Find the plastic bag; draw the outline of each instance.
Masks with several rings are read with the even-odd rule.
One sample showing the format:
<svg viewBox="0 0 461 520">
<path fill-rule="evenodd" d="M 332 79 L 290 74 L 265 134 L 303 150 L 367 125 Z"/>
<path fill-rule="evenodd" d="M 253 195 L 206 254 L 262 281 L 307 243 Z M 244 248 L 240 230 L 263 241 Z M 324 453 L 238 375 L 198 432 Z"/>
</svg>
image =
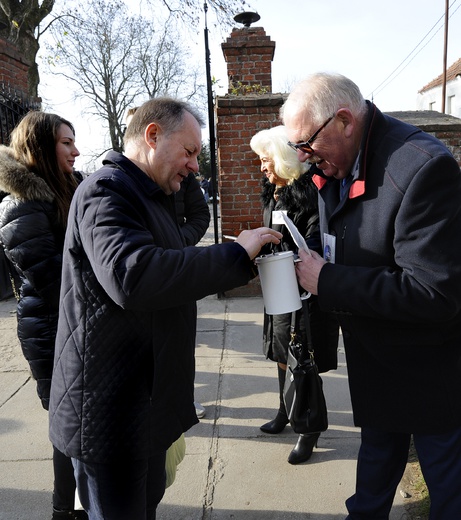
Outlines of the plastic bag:
<svg viewBox="0 0 461 520">
<path fill-rule="evenodd" d="M 176 475 L 177 467 L 184 458 L 186 449 L 185 437 L 183 433 L 168 449 L 166 455 L 165 470 L 166 468 L 166 489 L 174 482 Z"/>
</svg>

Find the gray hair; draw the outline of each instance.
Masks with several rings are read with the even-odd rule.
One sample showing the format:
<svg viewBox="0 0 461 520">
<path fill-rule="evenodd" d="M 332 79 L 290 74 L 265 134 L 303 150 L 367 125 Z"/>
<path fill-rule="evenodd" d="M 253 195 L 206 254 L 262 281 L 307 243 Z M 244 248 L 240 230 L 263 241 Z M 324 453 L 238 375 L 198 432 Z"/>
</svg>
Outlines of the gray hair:
<svg viewBox="0 0 461 520">
<path fill-rule="evenodd" d="M 316 73 L 309 76 L 295 85 L 284 104 L 281 108 L 280 113 L 281 120 L 283 121 L 285 111 L 287 107 L 295 107 L 298 109 L 304 110 L 314 123 L 320 124 L 333 115 L 341 108 L 348 108 L 359 120 L 365 115 L 367 108 L 366 103 L 357 85 L 349 79 L 341 74 L 329 73 Z"/>
<path fill-rule="evenodd" d="M 149 124 L 154 122 L 158 124 L 166 135 L 173 133 L 178 130 L 182 123 L 186 112 L 189 112 L 197 121 L 201 127 L 205 126 L 204 120 L 199 112 L 188 103 L 169 97 L 160 97 L 149 100 L 136 109 L 128 126 L 124 138 L 124 145 L 131 141 L 135 141 L 143 137 L 145 129 Z"/>
<path fill-rule="evenodd" d="M 299 161 L 296 151 L 295 151 L 287 145 L 288 139 L 284 126 L 277 126 L 269 129 L 262 130 L 253 136 L 250 142 L 250 146 L 255 153 L 260 156 L 266 156 L 273 160 L 275 172 L 278 177 L 285 179 L 290 183 L 299 178 L 310 167 L 310 163 L 303 163 Z"/>
</svg>

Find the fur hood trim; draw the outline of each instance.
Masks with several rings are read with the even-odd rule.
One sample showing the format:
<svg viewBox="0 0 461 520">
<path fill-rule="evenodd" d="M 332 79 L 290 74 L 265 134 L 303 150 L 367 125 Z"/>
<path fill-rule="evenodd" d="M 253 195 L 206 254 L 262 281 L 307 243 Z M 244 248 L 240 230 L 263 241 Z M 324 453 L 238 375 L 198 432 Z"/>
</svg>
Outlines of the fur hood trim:
<svg viewBox="0 0 461 520">
<path fill-rule="evenodd" d="M 307 172 L 303 174 L 291 184 L 280 188 L 278 192 L 278 197 L 281 207 L 289 210 L 296 211 L 302 208 L 313 207 L 317 207 L 318 203 L 317 194 L 317 190 L 314 185 L 310 173 Z M 268 207 L 273 199 L 274 192 L 276 187 L 268 181 L 265 175 L 261 180 L 261 192 L 260 197 L 263 207 Z"/>
<path fill-rule="evenodd" d="M 46 182 L 40 177 L 28 169 L 22 164 L 16 160 L 11 149 L 4 145 L 0 145 L 0 190 L 12 195 L 17 198 L 23 200 L 40 200 L 46 202 L 52 202 L 54 199 L 54 195 Z"/>
</svg>

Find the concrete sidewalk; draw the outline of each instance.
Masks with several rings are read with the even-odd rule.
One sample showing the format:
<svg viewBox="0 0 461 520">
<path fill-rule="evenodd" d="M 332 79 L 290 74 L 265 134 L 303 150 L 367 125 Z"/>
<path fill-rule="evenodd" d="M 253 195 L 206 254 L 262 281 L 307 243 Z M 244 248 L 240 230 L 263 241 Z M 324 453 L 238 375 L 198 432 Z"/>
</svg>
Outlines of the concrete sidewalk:
<svg viewBox="0 0 461 520">
<path fill-rule="evenodd" d="M 197 349 L 196 399 L 206 407 L 206 417 L 186 434 L 186 457 L 179 467 L 175 483 L 167 490 L 158 511 L 157 520 L 290 520 L 312 519 L 319 520 L 344 519 L 347 513 L 343 501 L 354 492 L 356 458 L 359 445 L 359 431 L 353 425 L 342 342 L 339 351 L 339 369 L 323 375 L 329 414 L 330 428 L 320 437 L 318 446 L 309 462 L 296 466 L 288 465 L 287 458 L 298 437 L 288 426 L 282 434 L 273 436 L 261 433 L 258 426 L 274 417 L 278 400 L 277 372 L 275 363 L 266 360 L 262 354 L 262 298 L 242 298 L 222 299 L 212 296 L 199 302 Z M 0 301 L 0 520 L 48 520 L 51 516 L 52 467 L 50 446 L 47 435 L 47 413 L 42 409 L 16 338 L 15 300 Z M 406 513 L 402 496 L 397 491 L 391 520 L 410 518 Z"/>
</svg>

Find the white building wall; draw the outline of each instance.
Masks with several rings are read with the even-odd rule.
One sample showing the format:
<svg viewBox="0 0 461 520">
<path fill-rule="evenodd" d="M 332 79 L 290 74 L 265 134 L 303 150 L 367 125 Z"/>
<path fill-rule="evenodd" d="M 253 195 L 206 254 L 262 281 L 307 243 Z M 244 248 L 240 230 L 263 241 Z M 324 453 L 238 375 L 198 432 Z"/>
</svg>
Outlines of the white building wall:
<svg viewBox="0 0 461 520">
<path fill-rule="evenodd" d="M 446 89 L 446 96 L 445 113 L 446 113 L 455 117 L 461 118 L 461 77 L 458 76 L 457 79 L 447 82 Z M 417 110 L 434 110 L 442 113 L 442 87 L 438 86 L 422 94 L 418 94 L 416 102 Z"/>
</svg>

